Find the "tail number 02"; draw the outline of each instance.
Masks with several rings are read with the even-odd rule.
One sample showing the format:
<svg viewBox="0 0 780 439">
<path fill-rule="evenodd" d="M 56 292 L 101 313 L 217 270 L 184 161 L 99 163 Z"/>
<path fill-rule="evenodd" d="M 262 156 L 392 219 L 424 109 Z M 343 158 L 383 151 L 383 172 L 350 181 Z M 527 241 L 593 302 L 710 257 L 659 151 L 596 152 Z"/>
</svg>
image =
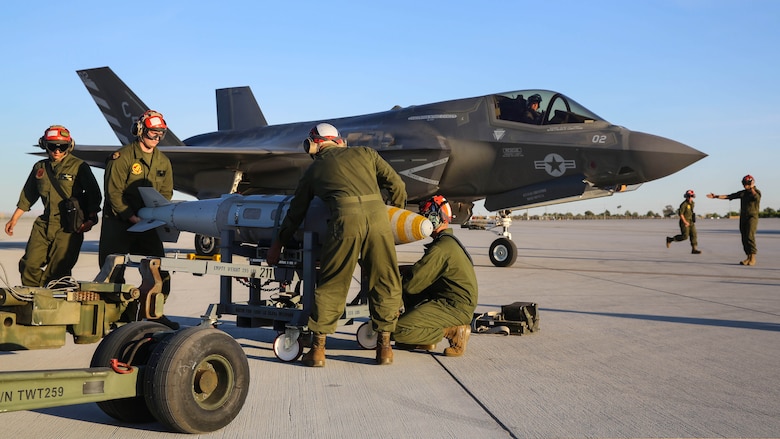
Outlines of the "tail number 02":
<svg viewBox="0 0 780 439">
<path fill-rule="evenodd" d="M 605 144 L 607 139 L 607 136 L 605 135 L 597 134 L 592 137 L 592 143 L 601 144 Z"/>
</svg>

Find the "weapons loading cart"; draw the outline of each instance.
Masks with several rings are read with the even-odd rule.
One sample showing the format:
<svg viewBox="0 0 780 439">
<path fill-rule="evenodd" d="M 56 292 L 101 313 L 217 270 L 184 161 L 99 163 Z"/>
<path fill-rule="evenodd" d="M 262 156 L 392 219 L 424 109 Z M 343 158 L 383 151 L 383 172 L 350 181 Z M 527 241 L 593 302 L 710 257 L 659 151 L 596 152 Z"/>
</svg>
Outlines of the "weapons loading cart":
<svg viewBox="0 0 780 439">
<path fill-rule="evenodd" d="M 232 263 L 233 248 L 222 248 L 219 259 L 149 257 L 136 255 L 111 255 L 95 281 L 78 283 L 77 292 L 17 287 L 12 295 L 7 288 L 0 303 L 0 348 L 7 350 L 50 348 L 64 345 L 66 332 L 71 333 L 76 343 L 93 343 L 105 337 L 96 350 L 89 369 L 54 370 L 0 373 L 0 412 L 33 409 L 94 402 L 109 416 L 124 422 L 141 423 L 157 420 L 174 430 L 189 433 L 214 431 L 227 425 L 240 411 L 247 395 L 249 380 L 248 363 L 242 349 L 232 337 L 214 328 L 222 315 L 235 315 L 238 327 L 271 326 L 280 333 L 272 344 L 275 356 L 286 363 L 298 360 L 307 341 L 307 324 L 317 275 L 314 232 L 304 232 L 302 249 L 285 250 L 283 263 L 276 267 L 263 266 L 261 258 L 249 258 L 249 264 Z M 153 320 L 163 315 L 162 270 L 220 276 L 220 302 L 209 305 L 198 326 L 175 331 Z M 354 319 L 370 317 L 366 292 L 362 289 L 347 307 L 339 325 L 353 324 Z M 142 278 L 140 287 L 110 282 L 127 267 L 138 267 Z M 357 341 L 363 348 L 370 349 L 376 346 L 376 335 L 368 321 L 357 330 Z M 240 303 L 233 302 L 232 283 L 237 277 L 249 288 L 249 301 Z M 137 307 L 137 316 L 149 320 L 126 323 L 111 331 L 124 311 Z M 173 370 L 183 362 L 196 365 L 187 376 L 182 377 Z M 260 296 L 273 282 L 278 284 L 278 292 L 265 299 Z M 233 242 L 232 231 L 224 231 L 222 242 Z M 268 249 L 259 246 L 253 249 L 256 255 Z M 36 393 L 49 392 L 38 398 L 26 398 Z M 208 349 L 192 349 L 204 342 Z M 29 300 L 22 300 L 21 290 Z"/>
<path fill-rule="evenodd" d="M 141 258 L 136 261 L 143 279 L 140 288 L 109 281 L 116 268 L 134 265 L 126 256 L 112 255 L 94 282 L 79 282 L 57 289 L 20 287 L 0 289 L 0 350 L 8 351 L 62 347 L 69 332 L 77 344 L 93 343 L 102 340 L 93 355 L 89 368 L 79 369 L 0 372 L 0 412 L 36 409 L 94 402 L 108 415 L 120 421 L 135 423 L 158 421 L 175 431 L 187 433 L 202 433 L 218 430 L 231 422 L 243 407 L 249 387 L 249 369 L 247 359 L 240 345 L 228 334 L 214 328 L 214 323 L 206 319 L 200 325 L 175 331 L 153 320 L 162 316 L 163 302 L 159 258 Z M 122 324 L 120 317 L 128 309 L 138 308 L 138 318 L 150 319 Z M 181 373 L 180 364 L 190 364 L 187 373 Z"/>
</svg>

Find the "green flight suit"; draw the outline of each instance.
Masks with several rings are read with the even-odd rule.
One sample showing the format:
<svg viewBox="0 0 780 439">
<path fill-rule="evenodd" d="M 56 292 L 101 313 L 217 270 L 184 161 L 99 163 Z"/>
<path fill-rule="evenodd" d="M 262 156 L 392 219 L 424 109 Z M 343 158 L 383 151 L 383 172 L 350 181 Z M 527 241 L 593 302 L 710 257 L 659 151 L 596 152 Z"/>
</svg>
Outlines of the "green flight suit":
<svg viewBox="0 0 780 439">
<path fill-rule="evenodd" d="M 755 195 L 749 190 L 742 190 L 728 195 L 727 199 L 731 200 L 740 198 L 740 222 L 739 227 L 741 235 L 743 248 L 746 255 L 757 254 L 757 247 L 755 238 L 760 210 L 760 206 L 761 192 L 756 188 Z"/>
<path fill-rule="evenodd" d="M 279 231 L 278 240 L 283 244 L 287 244 L 304 219 L 311 200 L 316 196 L 323 200 L 331 212 L 327 235 L 318 239 L 322 244 L 319 278 L 314 297 L 314 306 L 308 322 L 309 329 L 316 334 L 333 334 L 345 309 L 347 294 L 359 259 L 368 284 L 369 306 L 374 330 L 392 332 L 395 328 L 398 311 L 401 306 L 401 283 L 397 263 L 394 241 L 386 208 L 379 190 L 384 189 L 389 192 L 391 205 L 404 208 L 406 201 L 405 185 L 398 174 L 375 150 L 364 147 L 348 148 L 332 146 L 323 149 L 314 156 L 314 160 L 301 179 Z"/>
<path fill-rule="evenodd" d="M 403 285 L 405 312 L 400 317 L 393 337 L 396 342 L 414 345 L 436 344 L 443 339 L 443 328 L 470 324 L 478 302 L 478 288 L 476 276 L 471 259 L 453 235 L 452 229 L 442 230 L 426 248 L 423 257 L 415 263 L 408 274 L 404 276 Z"/>
<path fill-rule="evenodd" d="M 686 200 L 681 203 L 678 210 L 678 214 L 680 218 L 679 225 L 681 233 L 673 237 L 673 241 L 684 241 L 690 238 L 691 246 L 695 249 L 697 246 L 697 234 L 695 224 L 694 202 L 691 200 Z M 683 218 L 688 222 L 687 227 L 683 219 Z"/>
<path fill-rule="evenodd" d="M 136 141 L 121 148 L 110 157 L 105 168 L 104 181 L 105 200 L 104 207 L 104 220 L 102 224 L 99 251 L 99 263 L 101 267 L 109 254 L 137 254 L 151 256 L 164 256 L 163 245 L 155 229 L 139 233 L 126 231 L 132 224 L 128 220 L 144 206 L 138 187 L 153 187 L 167 199 L 171 200 L 173 193 L 173 173 L 170 161 L 157 147 L 150 154 L 146 154 L 141 150 L 140 143 Z"/>
<path fill-rule="evenodd" d="M 33 204 L 40 198 L 44 206 L 44 212 L 34 222 L 25 252 L 19 263 L 22 284 L 26 286 L 46 286 L 50 281 L 71 275 L 78 258 L 84 235 L 80 233 L 67 233 L 63 230 L 59 206 L 62 198 L 54 187 L 46 170 L 46 164 L 50 162 L 53 173 L 65 195 L 78 197 L 82 208 L 87 213 L 87 217 L 97 222 L 97 214 L 100 210 L 101 192 L 98 184 L 90 168 L 86 163 L 69 153 L 59 163 L 49 159 L 41 160 L 35 164 L 21 192 L 17 207 L 23 211 L 29 211 Z"/>
<path fill-rule="evenodd" d="M 156 147 L 149 153 L 145 153 L 141 150 L 140 143 L 136 141 L 119 149 L 107 161 L 104 177 L 105 202 L 99 249 L 99 263 L 101 268 L 109 254 L 134 254 L 148 256 L 165 256 L 163 244 L 155 229 L 142 232 L 131 232 L 126 229 L 134 225 L 128 220 L 144 206 L 138 187 L 153 187 L 167 199 L 171 200 L 173 193 L 173 171 L 169 159 Z M 170 274 L 164 270 L 160 272 L 163 281 L 162 292 L 166 299 L 170 291 Z M 124 283 L 124 273 L 119 271 L 112 280 L 119 283 Z"/>
</svg>

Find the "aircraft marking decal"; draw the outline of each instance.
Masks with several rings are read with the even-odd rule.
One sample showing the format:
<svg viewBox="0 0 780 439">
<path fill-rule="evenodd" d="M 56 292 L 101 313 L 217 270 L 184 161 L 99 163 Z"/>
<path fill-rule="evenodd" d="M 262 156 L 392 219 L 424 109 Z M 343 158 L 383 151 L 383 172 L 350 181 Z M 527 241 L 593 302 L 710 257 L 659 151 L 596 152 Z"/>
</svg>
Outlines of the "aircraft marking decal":
<svg viewBox="0 0 780 439">
<path fill-rule="evenodd" d="M 567 160 L 558 154 L 554 153 L 550 153 L 541 161 L 534 161 L 535 169 L 543 169 L 550 175 L 554 177 L 559 177 L 565 173 L 567 169 L 572 169 L 576 168 L 576 162 L 573 160 Z"/>
<path fill-rule="evenodd" d="M 428 115 L 412 116 L 408 117 L 408 120 L 424 120 L 429 121 L 437 119 L 454 119 L 458 116 L 454 114 L 434 114 L 432 115 Z"/>
<path fill-rule="evenodd" d="M 400 175 L 403 175 L 415 180 L 434 185 L 438 185 L 440 180 L 434 180 L 414 174 L 416 172 L 434 167 L 445 164 L 449 161 L 449 157 L 444 157 L 444 158 L 422 165 L 415 167 L 399 172 Z"/>
<path fill-rule="evenodd" d="M 506 132 L 504 129 L 497 129 L 493 131 L 494 140 L 499 141 L 502 139 Z"/>
</svg>

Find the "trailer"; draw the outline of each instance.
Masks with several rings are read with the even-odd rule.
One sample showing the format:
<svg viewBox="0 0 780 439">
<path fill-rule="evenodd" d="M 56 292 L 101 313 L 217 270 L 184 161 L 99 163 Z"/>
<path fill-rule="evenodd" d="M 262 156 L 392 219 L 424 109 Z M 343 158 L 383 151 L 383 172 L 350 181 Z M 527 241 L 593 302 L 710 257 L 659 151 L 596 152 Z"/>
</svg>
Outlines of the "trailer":
<svg viewBox="0 0 780 439">
<path fill-rule="evenodd" d="M 235 315 L 238 327 L 271 327 L 279 333 L 272 344 L 276 357 L 285 363 L 297 360 L 311 339 L 307 324 L 311 310 L 317 275 L 316 234 L 306 231 L 300 249 L 286 250 L 279 266 L 268 266 L 262 257 L 267 248 L 257 247 L 246 263 L 233 263 L 233 249 L 223 248 L 218 257 L 203 258 L 193 254 L 185 257 L 155 257 L 135 255 L 110 255 L 94 282 L 82 282 L 56 289 L 18 287 L 0 289 L 0 350 L 55 348 L 64 345 L 67 332 L 72 335 L 75 343 L 99 343 L 88 369 L 0 372 L 0 412 L 24 410 L 94 402 L 108 415 L 123 422 L 138 423 L 158 421 L 177 432 L 198 433 L 214 431 L 226 426 L 238 415 L 246 399 L 250 381 L 248 361 L 240 345 L 230 336 L 217 328 L 223 315 Z M 220 275 L 219 301 L 208 305 L 199 325 L 174 331 L 155 320 L 163 315 L 162 271 L 186 272 L 195 275 Z M 347 308 L 339 323 L 345 325 L 370 317 L 366 292 L 362 288 Z M 376 335 L 368 321 L 357 330 L 357 341 L 364 349 L 376 347 Z M 142 284 L 138 288 L 117 281 L 127 268 L 139 268 Z M 238 281 L 249 290 L 248 301 L 236 302 L 233 298 L 233 285 Z M 227 231 L 222 242 L 233 242 L 232 231 Z"/>
</svg>

